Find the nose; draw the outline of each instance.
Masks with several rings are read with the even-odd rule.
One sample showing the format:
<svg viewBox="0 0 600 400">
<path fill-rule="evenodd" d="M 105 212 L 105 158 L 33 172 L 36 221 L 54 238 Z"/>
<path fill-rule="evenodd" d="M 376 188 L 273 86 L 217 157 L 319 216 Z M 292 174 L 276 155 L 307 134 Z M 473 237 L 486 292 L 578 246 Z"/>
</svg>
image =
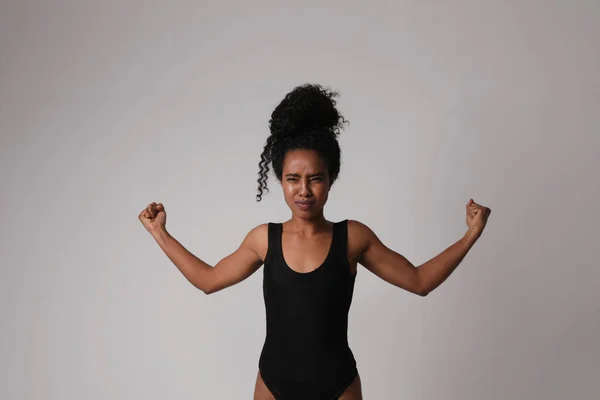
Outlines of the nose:
<svg viewBox="0 0 600 400">
<path fill-rule="evenodd" d="M 308 182 L 303 182 L 300 188 L 300 194 L 304 197 L 310 197 L 311 195 L 309 184 Z"/>
</svg>

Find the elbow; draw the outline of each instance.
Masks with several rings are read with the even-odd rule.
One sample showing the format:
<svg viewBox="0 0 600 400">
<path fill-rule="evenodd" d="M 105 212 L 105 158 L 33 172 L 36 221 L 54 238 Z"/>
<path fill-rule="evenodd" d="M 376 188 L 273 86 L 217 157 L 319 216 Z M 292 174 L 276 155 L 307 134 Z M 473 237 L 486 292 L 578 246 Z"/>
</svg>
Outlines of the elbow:
<svg viewBox="0 0 600 400">
<path fill-rule="evenodd" d="M 192 284 L 194 287 L 202 292 L 207 295 L 212 293 L 212 291 L 207 287 L 203 285 L 199 285 L 195 284 L 192 281 Z"/>
<path fill-rule="evenodd" d="M 219 291 L 221 289 L 214 287 L 216 286 L 205 285 L 202 287 L 198 287 L 204 294 L 208 295 L 213 294 Z"/>
<path fill-rule="evenodd" d="M 215 288 L 205 283 L 201 284 L 198 284 L 194 282 L 190 281 L 194 287 L 202 292 L 207 295 L 214 293 L 217 291 Z"/>
<path fill-rule="evenodd" d="M 424 287 L 416 285 L 412 286 L 396 285 L 398 287 L 418 296 L 423 297 L 427 296 L 428 295 L 430 291 L 425 289 Z"/>
<path fill-rule="evenodd" d="M 222 290 L 228 286 L 221 284 L 223 283 L 215 282 L 210 284 L 205 284 L 200 290 L 202 291 L 207 295 L 213 294 L 218 292 Z"/>
<path fill-rule="evenodd" d="M 190 281 L 195 287 L 207 295 L 212 294 L 220 290 L 217 285 L 213 278 L 213 274 L 206 274 L 204 277 L 196 279 Z"/>
<path fill-rule="evenodd" d="M 416 289 L 414 293 L 422 297 L 426 297 L 430 292 L 426 284 L 423 283 L 421 278 L 418 274 L 418 270 L 417 272 L 416 279 L 415 278 L 416 284 L 415 283 Z"/>
</svg>

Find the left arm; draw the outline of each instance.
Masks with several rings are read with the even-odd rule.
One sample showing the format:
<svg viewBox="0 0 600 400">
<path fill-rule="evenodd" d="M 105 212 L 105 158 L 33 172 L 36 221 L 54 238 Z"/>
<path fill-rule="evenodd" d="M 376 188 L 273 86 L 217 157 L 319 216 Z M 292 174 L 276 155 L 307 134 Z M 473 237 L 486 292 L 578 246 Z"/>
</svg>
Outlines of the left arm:
<svg viewBox="0 0 600 400">
<path fill-rule="evenodd" d="M 458 266 L 471 248 L 480 236 L 482 232 L 472 231 L 470 228 L 465 235 L 458 241 L 452 245 L 435 257 L 419 266 L 416 271 L 418 279 L 421 283 L 423 294 L 425 296 L 444 282 Z"/>
<path fill-rule="evenodd" d="M 361 240 L 362 251 L 358 259 L 359 263 L 376 275 L 387 282 L 421 296 L 425 296 L 444 282 L 457 267 L 481 235 L 491 212 L 489 208 L 477 204 L 471 199 L 467 205 L 467 219 L 468 231 L 460 240 L 449 247 L 437 256 L 417 267 L 401 255 L 385 246 L 378 238 L 372 230 L 365 225 L 357 221 L 352 221 L 353 228 L 358 232 L 358 236 Z"/>
</svg>

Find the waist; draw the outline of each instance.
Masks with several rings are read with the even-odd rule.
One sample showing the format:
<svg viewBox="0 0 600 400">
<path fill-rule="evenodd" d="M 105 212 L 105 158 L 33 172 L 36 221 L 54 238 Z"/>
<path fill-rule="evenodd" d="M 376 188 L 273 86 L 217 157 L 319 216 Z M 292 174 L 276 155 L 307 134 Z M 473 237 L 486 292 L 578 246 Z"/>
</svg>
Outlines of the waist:
<svg viewBox="0 0 600 400">
<path fill-rule="evenodd" d="M 347 342 L 324 348 L 320 347 L 306 347 L 299 343 L 289 346 L 284 346 L 280 343 L 270 341 L 266 338 L 260 357 L 259 364 L 260 369 L 273 375 L 284 377 L 291 377 L 298 381 L 315 381 L 332 374 L 343 376 L 356 374 L 356 362 L 353 354 Z"/>
</svg>

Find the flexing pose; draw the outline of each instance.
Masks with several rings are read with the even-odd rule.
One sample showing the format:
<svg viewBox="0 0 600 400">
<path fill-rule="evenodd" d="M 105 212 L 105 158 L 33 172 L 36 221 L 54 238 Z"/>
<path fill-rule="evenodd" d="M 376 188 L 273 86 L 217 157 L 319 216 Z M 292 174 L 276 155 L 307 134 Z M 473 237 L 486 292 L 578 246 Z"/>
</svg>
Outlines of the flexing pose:
<svg viewBox="0 0 600 400">
<path fill-rule="evenodd" d="M 481 235 L 491 210 L 470 200 L 466 205 L 467 230 L 463 237 L 436 257 L 416 267 L 403 256 L 386 247 L 369 227 L 356 220 L 329 221 L 325 219 L 324 210 L 330 190 L 340 171 L 340 148 L 336 137 L 347 121 L 337 112 L 335 98 L 337 94 L 318 85 L 303 85 L 292 90 L 273 111 L 270 122 L 270 134 L 261 157 L 257 201 L 261 200 L 266 184 L 270 163 L 283 190 L 284 199 L 291 210 L 291 219 L 282 223 L 264 223 L 250 230 L 238 249 L 220 261 L 213 267 L 193 255 L 166 231 L 166 208 L 160 203 L 152 203 L 140 213 L 139 219 L 161 248 L 189 282 L 207 294 L 229 287 L 247 278 L 263 266 L 263 292 L 266 309 L 266 337 L 258 364 L 254 400 L 362 400 L 361 384 L 355 360 L 347 340 L 348 314 L 359 264 L 389 283 L 420 296 L 425 296 L 447 279 Z"/>
</svg>

